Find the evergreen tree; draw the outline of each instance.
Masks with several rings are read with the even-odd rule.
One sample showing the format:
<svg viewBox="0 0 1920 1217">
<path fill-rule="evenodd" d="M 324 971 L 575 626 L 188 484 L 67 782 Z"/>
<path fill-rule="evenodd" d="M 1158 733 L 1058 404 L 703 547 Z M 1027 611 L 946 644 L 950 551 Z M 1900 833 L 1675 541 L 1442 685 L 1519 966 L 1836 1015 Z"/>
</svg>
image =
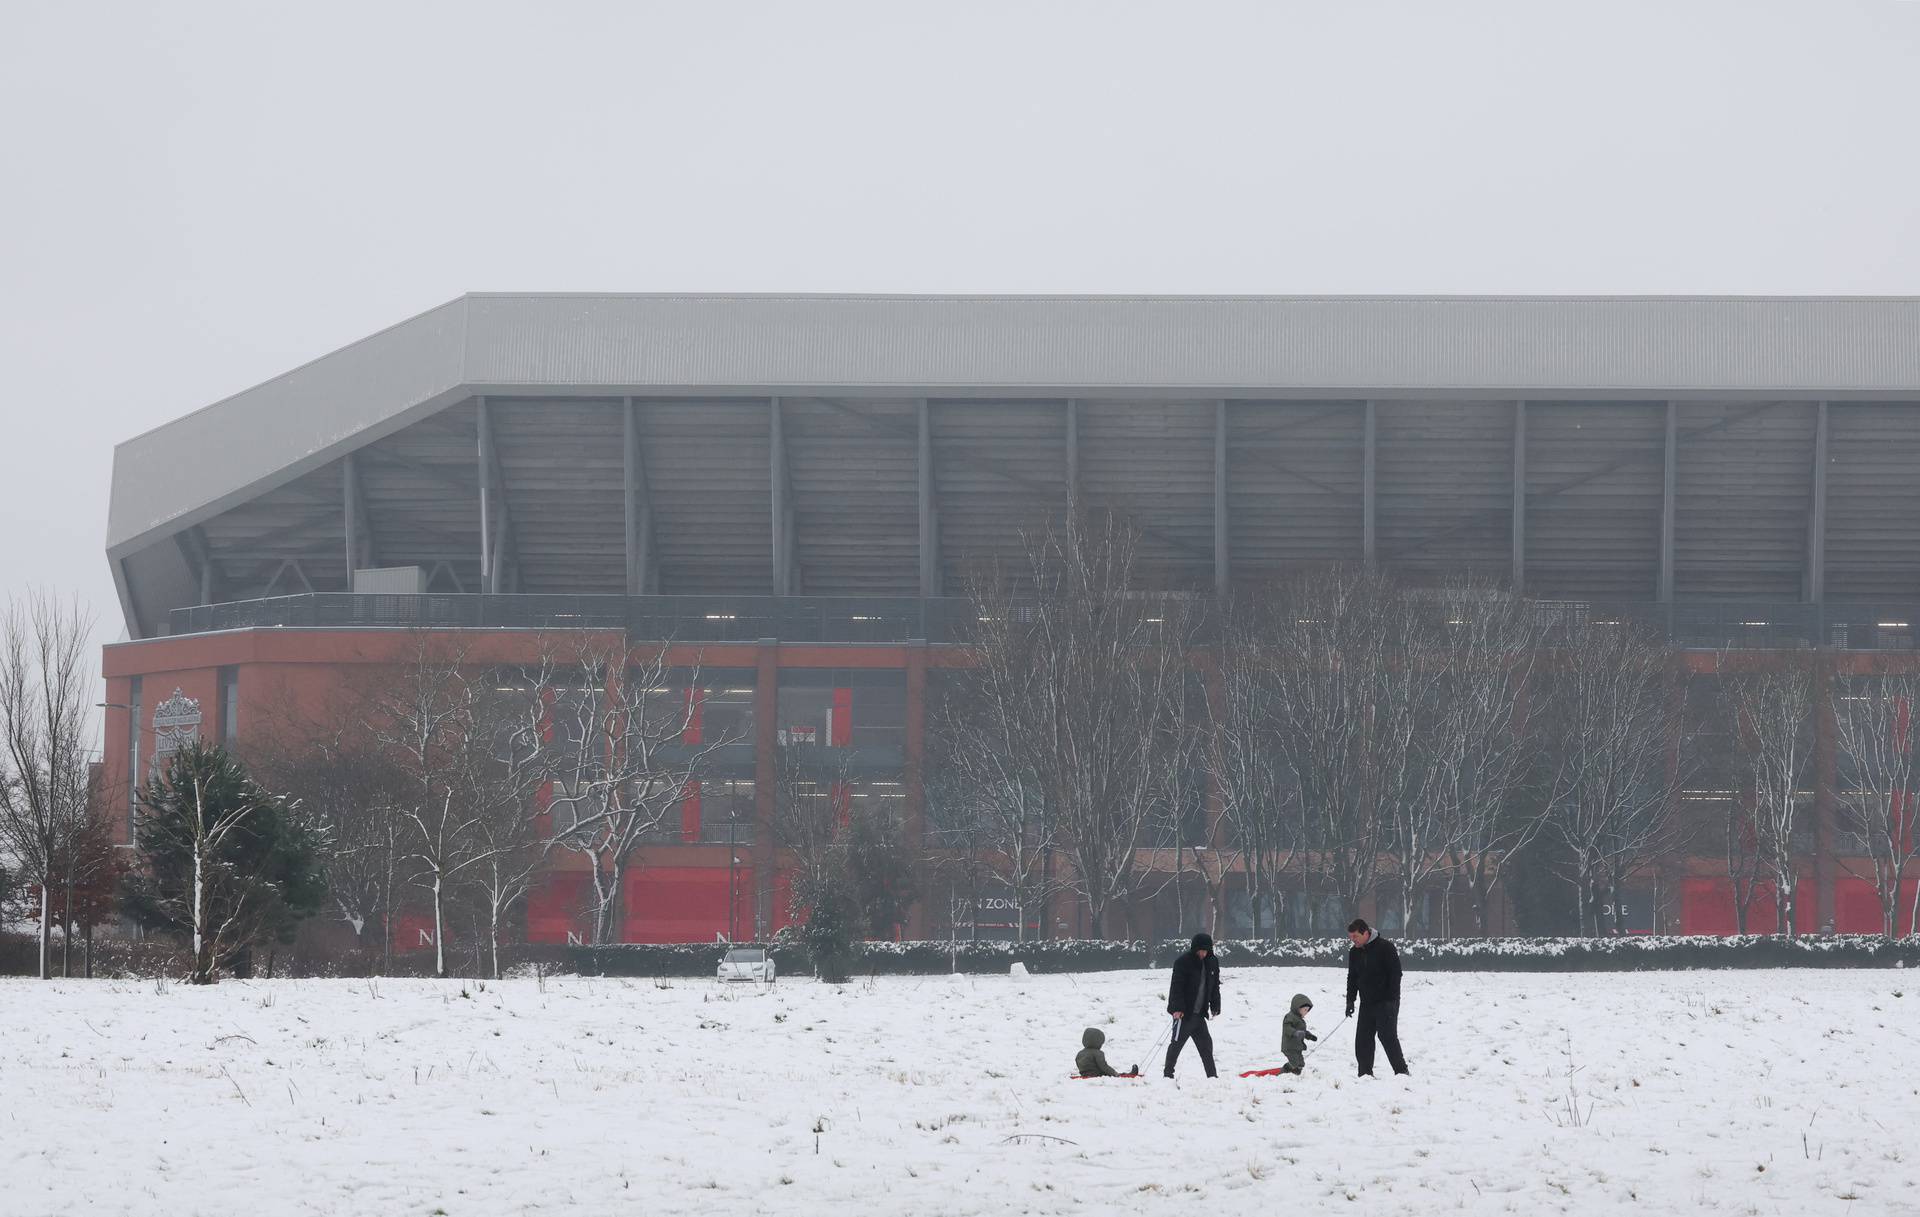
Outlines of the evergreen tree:
<svg viewBox="0 0 1920 1217">
<path fill-rule="evenodd" d="M 858 912 L 844 872 L 832 867 L 815 880 L 803 881 L 795 890 L 795 897 L 806 917 L 802 936 L 817 977 L 825 983 L 843 984 L 849 980 L 855 919 Z"/>
<path fill-rule="evenodd" d="M 890 938 L 919 895 L 914 853 L 907 842 L 903 823 L 881 800 L 868 799 L 852 814 L 846 836 L 844 861 L 851 895 L 858 908 L 864 934 L 874 938 Z"/>
<path fill-rule="evenodd" d="M 136 843 L 142 865 L 123 888 L 125 911 L 143 927 L 178 940 L 193 951 L 192 983 L 214 983 L 221 967 L 243 966 L 249 948 L 273 940 L 289 943 L 299 922 L 317 912 L 326 893 L 317 840 L 288 801 L 259 787 L 242 764 L 221 747 L 193 741 L 170 756 L 158 774 L 137 791 Z"/>
</svg>

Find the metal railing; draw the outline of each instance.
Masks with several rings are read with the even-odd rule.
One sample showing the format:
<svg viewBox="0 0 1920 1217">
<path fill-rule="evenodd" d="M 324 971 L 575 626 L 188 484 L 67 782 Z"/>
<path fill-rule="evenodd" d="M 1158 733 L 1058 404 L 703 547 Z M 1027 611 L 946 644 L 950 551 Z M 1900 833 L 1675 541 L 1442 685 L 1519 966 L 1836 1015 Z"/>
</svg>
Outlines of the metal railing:
<svg viewBox="0 0 1920 1217">
<path fill-rule="evenodd" d="M 803 643 L 963 642 L 977 623 L 974 607 L 964 598 L 872 597 L 666 596 L 503 594 L 390 595 L 342 593 L 303 594 L 174 609 L 169 632 L 176 635 L 255 627 L 610 629 L 638 638 L 693 642 L 749 642 L 767 638 Z M 1766 601 L 1684 601 L 1678 602 L 1542 601 L 1536 606 L 1554 628 L 1599 623 L 1646 629 L 1685 649 L 1800 649 L 1816 647 L 1866 651 L 1914 651 L 1920 603 L 1825 603 Z"/>
<path fill-rule="evenodd" d="M 924 639 L 930 642 L 955 642 L 972 611 L 967 601 L 957 598 L 914 598 L 701 596 L 402 594 L 340 593 L 310 593 L 174 609 L 169 617 L 172 635 L 261 627 L 334 628 L 509 628 L 542 630 L 617 629 L 639 638 L 697 642 L 749 642 L 764 638 L 816 643 L 882 643 Z"/>
</svg>

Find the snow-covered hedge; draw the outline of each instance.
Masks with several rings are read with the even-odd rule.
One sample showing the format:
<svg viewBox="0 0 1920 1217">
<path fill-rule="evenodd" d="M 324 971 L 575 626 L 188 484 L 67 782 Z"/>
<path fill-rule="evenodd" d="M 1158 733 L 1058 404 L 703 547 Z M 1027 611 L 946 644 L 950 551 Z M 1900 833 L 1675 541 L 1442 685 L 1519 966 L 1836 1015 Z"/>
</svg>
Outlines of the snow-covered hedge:
<svg viewBox="0 0 1920 1217">
<path fill-rule="evenodd" d="M 1920 966 L 1920 939 L 1889 941 L 1872 935 L 1786 939 L 1770 936 L 1722 937 L 1634 936 L 1596 939 L 1507 938 L 1397 941 L 1408 970 L 1499 971 L 1677 970 L 1699 968 Z M 1035 973 L 1093 972 L 1168 966 L 1186 942 L 1050 940 L 1026 943 L 870 942 L 856 947 L 854 975 L 939 974 L 954 968 L 967 974 L 1005 973 L 1016 960 Z M 562 966 L 584 975 L 689 977 L 712 976 L 723 948 L 715 944 L 635 945 L 570 948 Z M 1344 966 L 1347 942 L 1342 938 L 1219 942 L 1224 966 Z M 776 944 L 772 949 L 780 975 L 805 975 L 810 971 L 803 952 Z"/>
</svg>

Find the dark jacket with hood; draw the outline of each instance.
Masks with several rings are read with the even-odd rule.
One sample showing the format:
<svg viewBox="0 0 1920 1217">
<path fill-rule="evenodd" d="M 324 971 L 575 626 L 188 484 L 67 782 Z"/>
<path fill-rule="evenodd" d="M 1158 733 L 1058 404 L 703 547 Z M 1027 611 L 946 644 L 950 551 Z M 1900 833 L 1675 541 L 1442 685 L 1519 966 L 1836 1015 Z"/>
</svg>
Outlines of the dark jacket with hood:
<svg viewBox="0 0 1920 1217">
<path fill-rule="evenodd" d="M 1116 1077 L 1121 1075 L 1109 1065 L 1102 1049 L 1105 1034 L 1097 1028 L 1086 1028 L 1082 1036 L 1083 1049 L 1074 1057 L 1077 1074 L 1082 1077 Z"/>
<path fill-rule="evenodd" d="M 1193 939 L 1189 951 L 1178 957 L 1173 965 L 1167 1009 L 1169 1014 L 1191 1016 L 1197 1013 L 1202 1017 L 1219 1014 L 1221 1010 L 1220 971 L 1217 955 L 1212 949 L 1212 938 L 1206 934 L 1198 934 Z M 1204 959 L 1196 953 L 1203 948 L 1209 952 Z M 1204 1002 L 1199 991 L 1203 983 L 1205 987 Z"/>
<path fill-rule="evenodd" d="M 1380 936 L 1377 930 L 1371 932 L 1366 945 L 1349 947 L 1347 1003 L 1351 1008 L 1357 996 L 1361 1002 L 1371 1005 L 1388 1002 L 1398 1002 L 1400 997 L 1402 968 L 1397 951 L 1391 942 Z"/>
<path fill-rule="evenodd" d="M 1291 1000 L 1287 1013 L 1283 1020 L 1282 1035 L 1282 1052 L 1290 1055 L 1304 1052 L 1305 1041 L 1317 1040 L 1317 1036 L 1307 1029 L 1305 1018 L 1299 1013 L 1302 1006 L 1311 1007 L 1311 1003 L 1305 995 L 1295 994 Z"/>
</svg>

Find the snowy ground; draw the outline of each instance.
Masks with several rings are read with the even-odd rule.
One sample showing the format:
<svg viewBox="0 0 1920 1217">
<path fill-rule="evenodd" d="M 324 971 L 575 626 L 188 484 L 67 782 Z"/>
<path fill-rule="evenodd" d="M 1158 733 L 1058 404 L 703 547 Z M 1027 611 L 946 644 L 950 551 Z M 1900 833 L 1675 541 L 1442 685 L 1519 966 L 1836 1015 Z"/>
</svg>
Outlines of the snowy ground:
<svg viewBox="0 0 1920 1217">
<path fill-rule="evenodd" d="M 1340 1021 L 1339 973 L 1330 969 L 1228 969 L 1226 1015 L 1214 1025 L 1223 1079 L 1206 1083 L 1190 1050 L 1178 1081 L 1067 1081 L 1083 1026 L 1107 1028 L 1111 1060 L 1151 1067 L 1166 972 L 1067 977 L 886 979 L 833 988 L 794 978 L 767 990 L 697 981 L 422 982 L 226 982 L 211 990 L 150 983 L 0 981 L 0 1214 L 185 1214 L 852 1213 L 862 1214 L 1271 1213 L 1919 1213 L 1920 977 L 1903 971 L 1712 972 L 1596 975 L 1408 975 L 1401 1024 L 1416 1076 L 1361 1083 L 1351 1076 L 1351 1024 L 1329 1040 L 1304 1079 L 1237 1079 L 1238 1070 L 1278 1063 L 1278 1022 L 1294 990 L 1315 995 L 1317 1032 Z"/>
</svg>

